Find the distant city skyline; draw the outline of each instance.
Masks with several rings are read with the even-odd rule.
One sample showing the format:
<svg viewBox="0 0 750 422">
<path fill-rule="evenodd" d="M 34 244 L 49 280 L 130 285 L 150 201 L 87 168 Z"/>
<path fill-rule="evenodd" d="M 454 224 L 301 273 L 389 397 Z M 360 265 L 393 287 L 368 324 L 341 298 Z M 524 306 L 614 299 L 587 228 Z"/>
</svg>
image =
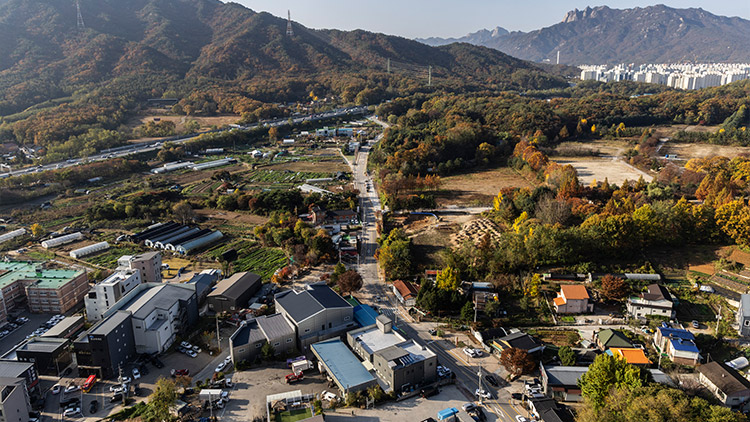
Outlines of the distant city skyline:
<svg viewBox="0 0 750 422">
<path fill-rule="evenodd" d="M 233 0 L 255 11 L 265 11 L 280 17 L 286 17 L 288 8 L 292 13 L 292 20 L 311 28 L 324 28 L 348 30 L 361 29 L 412 38 L 443 37 L 459 37 L 481 29 L 491 29 L 500 26 L 510 31 L 529 31 L 553 25 L 560 22 L 568 11 L 603 5 L 579 0 L 534 0 L 522 2 L 506 0 L 384 0 L 373 2 L 332 0 Z M 612 0 L 605 4 L 611 8 L 622 9 L 663 4 L 675 8 L 701 8 L 716 15 L 735 16 L 750 20 L 750 2 L 745 0 L 704 0 L 700 1 L 684 0 L 665 0 L 657 2 L 630 0 Z"/>
</svg>

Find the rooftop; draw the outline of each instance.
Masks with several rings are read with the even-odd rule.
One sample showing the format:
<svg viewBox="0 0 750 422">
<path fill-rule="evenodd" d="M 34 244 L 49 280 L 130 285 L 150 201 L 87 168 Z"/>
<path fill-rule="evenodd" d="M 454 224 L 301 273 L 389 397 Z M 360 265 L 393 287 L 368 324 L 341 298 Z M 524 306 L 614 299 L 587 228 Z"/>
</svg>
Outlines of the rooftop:
<svg viewBox="0 0 750 422">
<path fill-rule="evenodd" d="M 65 335 L 65 332 L 78 325 L 83 325 L 84 321 L 84 317 L 79 315 L 80 316 L 72 316 L 64 318 L 60 322 L 40 336 L 43 337 L 59 337 Z"/>
<path fill-rule="evenodd" d="M 362 327 L 366 327 L 375 324 L 378 314 L 373 308 L 368 305 L 361 304 L 354 307 L 354 318 L 357 323 Z"/>
<path fill-rule="evenodd" d="M 16 352 L 21 351 L 48 353 L 53 353 L 68 343 L 68 339 L 46 338 L 37 337 L 24 341 L 16 350 Z"/>
<path fill-rule="evenodd" d="M 657 329 L 663 337 L 678 338 L 688 340 L 695 340 L 694 335 L 690 332 L 684 329 L 665 327 L 658 327 Z"/>
<path fill-rule="evenodd" d="M 542 369 L 546 372 L 549 385 L 568 386 L 577 386 L 579 378 L 588 371 L 588 367 L 566 366 L 542 366 Z"/>
<path fill-rule="evenodd" d="M 674 350 L 683 352 L 700 353 L 700 351 L 696 345 L 693 340 L 678 338 L 670 338 L 670 344 Z"/>
<path fill-rule="evenodd" d="M 269 316 L 262 316 L 256 319 L 258 325 L 267 339 L 271 339 L 289 336 L 294 336 L 295 330 L 282 314 L 277 313 Z"/>
<path fill-rule="evenodd" d="M 147 318 L 150 313 L 155 309 L 167 309 L 173 306 L 176 300 L 189 300 L 191 296 L 195 294 L 195 290 L 190 286 L 185 286 L 180 284 L 164 283 L 147 283 L 149 284 L 138 286 L 142 289 L 136 294 L 126 303 L 119 307 L 119 309 L 132 312 L 134 318 L 141 319 Z"/>
<path fill-rule="evenodd" d="M 647 287 L 647 292 L 642 293 L 641 296 L 644 300 L 655 301 L 660 301 L 664 300 L 671 301 L 671 296 L 668 291 L 664 286 L 657 284 L 652 284 Z"/>
<path fill-rule="evenodd" d="M 11 360 L 0 360 L 0 377 L 5 378 L 14 378 L 22 376 L 25 372 L 31 368 L 33 368 L 35 364 L 31 362 L 23 362 Z"/>
<path fill-rule="evenodd" d="M 373 354 L 373 353 L 404 342 L 407 340 L 393 331 L 385 333 L 380 330 L 377 326 L 371 326 L 367 328 L 364 328 L 354 336 L 355 341 L 362 345 L 363 349 L 369 354 Z"/>
<path fill-rule="evenodd" d="M 254 289 L 261 284 L 261 277 L 256 274 L 248 272 L 241 272 L 235 274 L 230 277 L 219 282 L 214 290 L 208 295 L 209 297 L 222 296 L 235 300 L 244 294 L 247 290 Z"/>
<path fill-rule="evenodd" d="M 28 280 L 36 283 L 32 287 L 41 288 L 58 289 L 85 272 L 83 270 L 65 269 L 44 269 L 42 263 L 29 261 L 0 261 L 0 289 L 20 280 Z"/>
<path fill-rule="evenodd" d="M 727 395 L 745 391 L 750 389 L 750 382 L 736 371 L 717 361 L 713 361 L 698 367 L 698 371 L 704 376 L 721 391 Z"/>
<path fill-rule="evenodd" d="M 584 285 L 561 285 L 561 293 L 569 300 L 578 300 L 589 299 L 589 295 Z"/>
<path fill-rule="evenodd" d="M 630 341 L 621 331 L 609 329 L 605 329 L 598 332 L 597 335 L 600 343 L 606 348 L 616 347 L 625 348 L 632 348 L 632 344 Z"/>
<path fill-rule="evenodd" d="M 231 337 L 232 343 L 234 347 L 254 343 L 265 340 L 265 337 L 263 333 L 259 328 L 257 323 L 255 320 L 251 320 L 240 326 Z"/>
<path fill-rule="evenodd" d="M 541 343 L 533 337 L 523 332 L 519 331 L 500 338 L 497 340 L 506 343 L 511 347 L 520 349 L 525 350 L 531 350 L 541 346 Z"/>
<path fill-rule="evenodd" d="M 375 381 L 373 375 L 369 373 L 353 353 L 348 349 L 344 343 L 337 339 L 312 344 L 311 348 L 330 371 L 330 375 L 336 379 L 346 389 Z"/>
<path fill-rule="evenodd" d="M 122 311 L 117 311 L 115 312 L 98 323 L 87 333 L 93 335 L 107 335 L 113 330 L 121 324 L 131 316 L 130 312 Z"/>
<path fill-rule="evenodd" d="M 306 289 L 301 291 L 292 290 L 280 293 L 276 295 L 276 302 L 298 323 L 328 308 L 352 308 L 352 305 L 335 292 L 324 283 L 322 284 L 314 284 L 308 285 Z"/>
<path fill-rule="evenodd" d="M 407 281 L 397 280 L 393 282 L 393 285 L 404 299 L 416 298 L 418 293 L 418 289 L 411 283 Z"/>
<path fill-rule="evenodd" d="M 614 347 L 609 349 L 613 355 L 624 359 L 627 363 L 636 365 L 641 364 L 651 364 L 651 362 L 644 353 L 643 349 L 637 348 L 618 348 Z"/>
</svg>

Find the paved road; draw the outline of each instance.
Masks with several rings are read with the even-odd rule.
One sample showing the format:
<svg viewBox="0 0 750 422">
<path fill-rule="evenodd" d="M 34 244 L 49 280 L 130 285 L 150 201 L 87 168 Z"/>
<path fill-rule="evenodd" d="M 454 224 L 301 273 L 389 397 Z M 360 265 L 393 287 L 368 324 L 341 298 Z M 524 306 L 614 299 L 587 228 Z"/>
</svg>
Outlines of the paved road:
<svg viewBox="0 0 750 422">
<path fill-rule="evenodd" d="M 368 157 L 372 147 L 382 139 L 382 133 L 370 144 L 361 148 L 353 165 L 354 185 L 360 192 L 360 208 L 363 227 L 362 242 L 358 269 L 363 278 L 362 297 L 381 298 L 375 305 L 399 318 L 393 323 L 410 338 L 419 340 L 437 354 L 440 362 L 456 373 L 458 383 L 471 395 L 476 390 L 479 380 L 478 372 L 480 363 L 483 359 L 470 363 L 467 357 L 457 348 L 445 340 L 434 340 L 427 330 L 435 324 L 417 323 L 405 313 L 389 290 L 378 269 L 375 253 L 377 249 L 377 234 L 376 227 L 377 215 L 382 211 L 380 201 L 372 181 L 366 170 Z M 514 407 L 510 398 L 510 391 L 504 388 L 498 389 L 493 388 L 482 381 L 482 387 L 492 392 L 496 399 L 485 401 L 485 408 L 496 414 L 500 421 L 515 422 L 515 415 L 528 413 Z M 469 209 L 439 210 L 478 213 L 487 209 Z M 369 118 L 387 129 L 388 124 L 375 118 Z M 483 375 L 487 373 L 486 369 L 481 369 Z M 495 359 L 489 356 L 484 359 Z"/>
<path fill-rule="evenodd" d="M 77 158 L 50 164 L 16 170 L 0 174 L 1 178 L 70 167 L 88 162 L 101 161 L 160 149 L 166 141 L 176 144 L 181 144 L 203 134 L 237 130 L 251 130 L 260 127 L 275 127 L 287 125 L 347 116 L 361 115 L 367 112 L 367 107 L 360 107 L 342 108 L 321 113 L 294 116 L 290 119 L 277 119 L 262 121 L 252 125 L 227 128 L 198 133 L 183 137 L 176 137 L 154 141 L 137 143 L 102 151 L 86 158 Z"/>
</svg>

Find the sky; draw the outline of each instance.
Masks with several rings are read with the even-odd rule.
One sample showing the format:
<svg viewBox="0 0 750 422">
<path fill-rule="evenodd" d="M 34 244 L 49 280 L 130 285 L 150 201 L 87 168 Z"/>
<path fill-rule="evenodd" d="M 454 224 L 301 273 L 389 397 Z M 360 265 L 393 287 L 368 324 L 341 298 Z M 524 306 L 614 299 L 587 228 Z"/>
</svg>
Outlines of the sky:
<svg viewBox="0 0 750 422">
<path fill-rule="evenodd" d="M 509 30 L 529 31 L 552 25 L 561 21 L 567 12 L 576 8 L 584 9 L 588 6 L 595 7 L 603 4 L 576 0 L 382 0 L 373 1 L 352 0 L 232 0 L 256 11 L 266 11 L 274 15 L 286 17 L 287 10 L 291 10 L 292 20 L 311 28 L 325 28 L 347 30 L 362 29 L 410 38 L 435 36 L 442 37 L 459 37 L 481 29 L 490 29 L 499 26 Z M 620 9 L 661 4 L 677 8 L 699 7 L 716 15 L 737 16 L 750 20 L 750 0 L 664 0 L 656 2 L 625 0 L 610 0 L 605 4 L 612 8 Z"/>
</svg>

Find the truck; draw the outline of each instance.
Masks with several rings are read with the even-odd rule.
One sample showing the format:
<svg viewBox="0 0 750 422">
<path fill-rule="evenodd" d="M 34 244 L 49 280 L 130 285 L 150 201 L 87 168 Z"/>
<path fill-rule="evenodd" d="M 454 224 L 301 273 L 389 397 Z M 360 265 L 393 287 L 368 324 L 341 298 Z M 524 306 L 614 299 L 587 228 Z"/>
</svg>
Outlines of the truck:
<svg viewBox="0 0 750 422">
<path fill-rule="evenodd" d="M 292 368 L 292 364 L 295 362 L 299 361 L 306 360 L 306 356 L 298 356 L 298 357 L 287 359 L 287 366 L 288 368 Z"/>
<path fill-rule="evenodd" d="M 312 363 L 311 361 L 304 359 L 306 360 L 301 360 L 293 362 L 292 363 L 291 368 L 293 373 L 300 373 L 311 368 L 312 368 Z"/>
<path fill-rule="evenodd" d="M 202 389 L 199 394 L 199 398 L 203 401 L 207 401 L 211 403 L 222 400 L 222 395 L 223 391 L 220 389 Z"/>
</svg>

